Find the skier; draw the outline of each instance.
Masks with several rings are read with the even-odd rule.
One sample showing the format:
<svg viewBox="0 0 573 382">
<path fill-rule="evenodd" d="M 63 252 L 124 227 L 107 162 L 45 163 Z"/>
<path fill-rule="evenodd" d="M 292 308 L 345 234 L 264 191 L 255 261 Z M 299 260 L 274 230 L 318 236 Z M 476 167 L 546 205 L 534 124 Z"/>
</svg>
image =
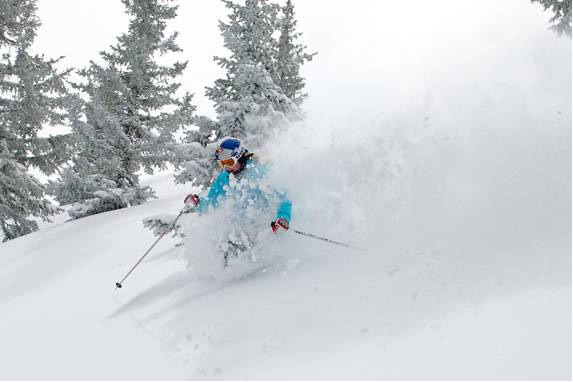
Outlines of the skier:
<svg viewBox="0 0 573 382">
<path fill-rule="evenodd" d="M 273 204 L 277 203 L 275 218 L 271 223 L 272 233 L 277 234 L 288 231 L 291 218 L 291 212 L 292 204 L 284 192 L 278 192 L 265 183 L 267 168 L 259 162 L 253 153 L 249 153 L 238 138 L 226 137 L 220 141 L 215 151 L 215 158 L 222 169 L 212 184 L 205 198 L 194 194 L 189 194 L 184 200 L 185 205 L 191 205 L 201 215 L 207 213 L 211 208 L 216 209 L 231 198 L 234 202 L 233 208 L 239 210 L 228 223 L 232 226 L 229 238 L 218 247 L 224 252 L 225 264 L 227 266 L 229 255 L 238 257 L 256 244 L 253 231 L 247 228 L 261 223 L 251 221 L 253 216 L 260 217 L 260 214 L 252 213 L 252 209 L 270 212 Z"/>
</svg>

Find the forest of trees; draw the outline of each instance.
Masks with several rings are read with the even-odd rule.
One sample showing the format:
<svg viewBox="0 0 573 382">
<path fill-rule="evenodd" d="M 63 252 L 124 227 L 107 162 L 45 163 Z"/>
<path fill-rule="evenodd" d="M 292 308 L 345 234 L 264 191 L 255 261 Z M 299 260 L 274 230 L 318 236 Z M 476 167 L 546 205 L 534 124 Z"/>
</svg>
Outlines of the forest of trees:
<svg viewBox="0 0 573 382">
<path fill-rule="evenodd" d="M 172 53 L 185 54 L 177 44 L 177 33 L 167 34 L 169 22 L 176 18 L 178 6 L 171 0 L 121 0 L 130 21 L 127 32 L 117 37 L 116 43 L 99 54 L 99 60 L 90 60 L 84 68 L 56 69 L 63 58 L 51 59 L 30 51 L 41 22 L 37 15 L 37 0 L 3 0 L 0 7 L 0 239 L 6 241 L 37 230 L 39 220 L 46 220 L 62 210 L 46 198 L 51 195 L 75 219 L 94 214 L 141 204 L 155 196 L 152 188 L 140 185 L 139 178 L 143 171 L 150 174 L 171 164 L 176 170 L 175 181 L 207 186 L 211 180 L 214 168 L 208 147 L 225 135 L 238 136 L 254 144 L 262 144 L 275 130 L 287 127 L 289 121 L 304 117 L 300 107 L 304 98 L 304 80 L 300 75 L 300 66 L 314 57 L 298 41 L 293 3 L 289 0 L 283 7 L 267 0 L 223 1 L 229 12 L 228 18 L 219 22 L 223 43 L 230 53 L 227 57 L 216 57 L 214 63 L 225 69 L 225 77 L 217 81 L 205 91 L 217 111 L 215 119 L 197 115 L 191 92 L 181 88 L 181 79 L 188 61 L 177 61 L 166 64 L 160 58 Z M 40 138 L 40 131 L 49 126 L 68 126 L 70 133 Z M 31 174 L 32 167 L 46 175 L 57 174 L 57 179 L 44 184 Z M 175 139 L 178 132 L 184 135 L 183 139 Z"/>
<path fill-rule="evenodd" d="M 129 22 L 127 32 L 117 37 L 116 43 L 99 54 L 99 61 L 91 60 L 82 68 L 59 69 L 65 57 L 52 59 L 31 50 L 41 22 L 37 15 L 37 0 L 1 0 L 0 5 L 0 239 L 4 242 L 37 230 L 39 221 L 48 220 L 62 209 L 48 200 L 49 195 L 65 208 L 72 219 L 144 203 L 155 196 L 151 188 L 141 185 L 139 179 L 143 171 L 150 174 L 171 164 L 175 170 L 175 182 L 208 185 L 216 168 L 211 153 L 213 143 L 222 137 L 232 135 L 243 139 L 251 149 L 257 149 L 279 130 L 288 128 L 290 122 L 304 118 L 302 106 L 306 96 L 301 67 L 315 56 L 300 40 L 293 3 L 289 0 L 280 5 L 268 0 L 222 0 L 228 12 L 227 17 L 217 23 L 227 55 L 213 59 L 225 74 L 206 89 L 206 95 L 213 103 L 217 118 L 198 115 L 190 89 L 182 89 L 181 80 L 188 61 L 175 61 L 168 64 L 159 59 L 175 53 L 185 57 L 183 50 L 177 44 L 177 33 L 167 34 L 168 24 L 176 18 L 178 8 L 173 0 L 122 0 Z M 558 33 L 571 35 L 571 0 L 532 0 L 551 10 L 553 27 Z M 46 137 L 40 132 L 50 126 L 67 126 L 69 133 Z M 46 175 L 57 175 L 58 179 L 44 184 L 32 175 L 31 168 Z"/>
</svg>

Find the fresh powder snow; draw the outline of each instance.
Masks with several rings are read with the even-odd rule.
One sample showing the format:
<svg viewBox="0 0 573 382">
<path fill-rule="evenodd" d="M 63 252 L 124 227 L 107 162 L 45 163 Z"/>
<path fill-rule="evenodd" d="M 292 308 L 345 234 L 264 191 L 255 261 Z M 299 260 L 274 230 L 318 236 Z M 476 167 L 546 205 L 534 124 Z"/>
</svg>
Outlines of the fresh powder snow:
<svg viewBox="0 0 573 382">
<path fill-rule="evenodd" d="M 570 376 L 571 345 L 569 183 L 566 159 L 570 154 L 562 141 L 532 128 L 527 136 L 520 136 L 514 131 L 489 129 L 473 135 L 471 145 L 464 145 L 463 136 L 473 132 L 439 127 L 439 120 L 411 121 L 411 126 L 433 125 L 423 138 L 408 129 L 362 129 L 376 144 L 366 146 L 347 126 L 333 131 L 330 140 L 298 134 L 305 126 L 296 126 L 280 139 L 283 145 L 275 152 L 270 178 L 282 184 L 293 201 L 293 228 L 365 247 L 364 253 L 290 233 L 277 238 L 268 235 L 276 250 L 272 262 L 243 272 L 220 268 L 212 278 L 187 266 L 195 254 L 185 250 L 180 237 L 165 236 L 118 290 L 114 286 L 156 238 L 140 222 L 149 215 L 178 212 L 189 188 L 174 184 L 169 174 L 145 179 L 145 184 L 152 184 L 160 197 L 140 206 L 100 214 L 73 221 L 59 221 L 25 237 L 2 244 L 0 294 L 2 379 L 465 379 L 561 379 Z M 328 158 L 334 152 L 342 159 L 331 167 L 311 158 Z M 210 233 L 198 224 L 185 240 Z M 555 114 L 555 128 L 567 137 L 567 130 Z M 183 222 L 192 226 L 196 216 L 184 214 Z M 216 256 L 214 249 L 205 243 L 206 255 Z"/>
</svg>

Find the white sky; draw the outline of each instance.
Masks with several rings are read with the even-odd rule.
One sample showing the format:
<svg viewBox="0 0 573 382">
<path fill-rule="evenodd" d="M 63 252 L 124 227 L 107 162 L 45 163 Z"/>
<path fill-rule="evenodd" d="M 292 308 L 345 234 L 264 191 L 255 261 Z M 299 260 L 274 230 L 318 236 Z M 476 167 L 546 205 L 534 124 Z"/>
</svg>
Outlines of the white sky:
<svg viewBox="0 0 573 382">
<path fill-rule="evenodd" d="M 310 117 L 327 115 L 334 120 L 358 114 L 376 115 L 390 109 L 404 107 L 405 102 L 425 103 L 434 91 L 446 92 L 461 88 L 468 89 L 483 86 L 492 71 L 515 66 L 518 72 L 507 71 L 507 75 L 521 76 L 527 82 L 528 69 L 556 71 L 570 80 L 571 60 L 571 40 L 559 37 L 547 30 L 549 15 L 527 0 L 417 0 L 409 1 L 387 0 L 294 0 L 298 29 L 303 34 L 301 41 L 319 54 L 303 68 L 310 96 L 305 105 Z M 90 59 L 97 59 L 99 51 L 106 49 L 127 27 L 127 18 L 120 0 L 39 0 L 39 15 L 42 22 L 35 48 L 49 57 L 64 56 L 63 64 L 72 67 L 85 67 Z M 180 33 L 179 43 L 184 51 L 179 59 L 190 61 L 183 80 L 184 89 L 194 93 L 199 114 L 212 115 L 211 103 L 204 97 L 204 87 L 211 85 L 222 73 L 211 58 L 225 53 L 217 25 L 220 19 L 225 19 L 226 10 L 221 2 L 213 0 L 181 0 L 178 18 L 171 26 Z M 564 98 L 570 99 L 570 87 Z"/>
</svg>

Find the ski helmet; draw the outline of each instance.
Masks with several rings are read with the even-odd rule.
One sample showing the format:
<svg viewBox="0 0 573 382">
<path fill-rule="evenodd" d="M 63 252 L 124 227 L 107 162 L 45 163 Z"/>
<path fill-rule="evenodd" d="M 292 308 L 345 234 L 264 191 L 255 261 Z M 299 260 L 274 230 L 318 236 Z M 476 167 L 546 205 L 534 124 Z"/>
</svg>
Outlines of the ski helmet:
<svg viewBox="0 0 573 382">
<path fill-rule="evenodd" d="M 242 145 L 239 139 L 231 137 L 226 137 L 221 140 L 216 149 L 215 154 L 216 159 L 222 166 L 227 167 L 231 167 L 235 165 L 239 160 L 247 151 Z"/>
</svg>

